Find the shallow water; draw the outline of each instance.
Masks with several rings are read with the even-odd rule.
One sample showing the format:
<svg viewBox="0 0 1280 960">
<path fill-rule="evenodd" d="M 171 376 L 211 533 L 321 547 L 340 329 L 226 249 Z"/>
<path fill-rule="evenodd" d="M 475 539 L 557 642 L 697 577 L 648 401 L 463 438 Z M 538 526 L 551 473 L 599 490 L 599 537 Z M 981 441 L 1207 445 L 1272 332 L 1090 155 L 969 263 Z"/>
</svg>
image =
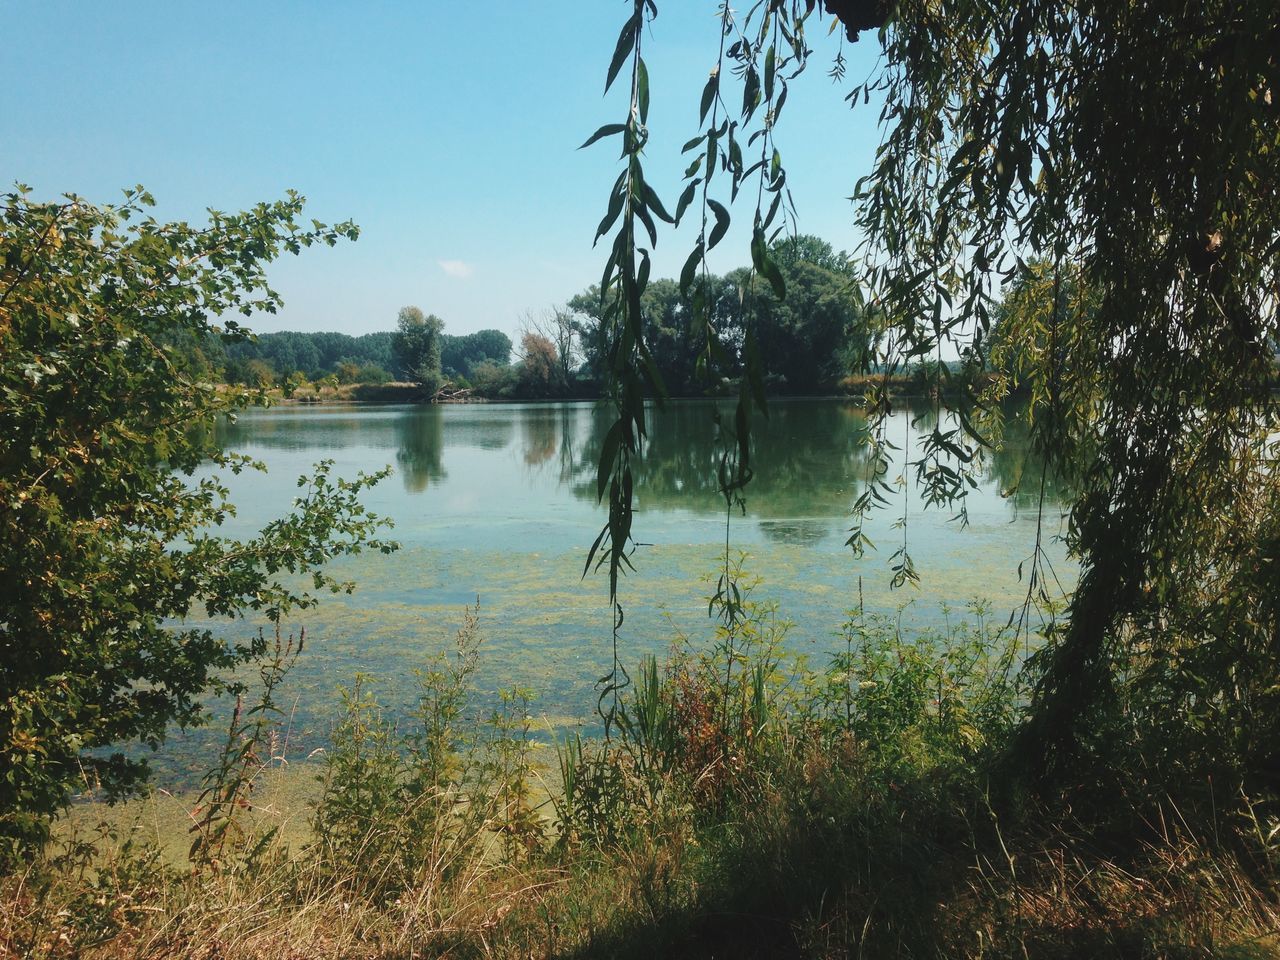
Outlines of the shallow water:
<svg viewBox="0 0 1280 960">
<path fill-rule="evenodd" d="M 262 460 L 270 472 L 224 478 L 240 511 L 225 532 L 244 536 L 287 510 L 297 492 L 296 482 L 319 459 L 333 459 L 339 476 L 391 466 L 395 472 L 365 498 L 370 509 L 393 518 L 401 550 L 388 556 L 372 552 L 333 564 L 333 572 L 360 584 L 354 595 L 329 597 L 291 626 L 307 628 L 307 649 L 286 683 L 291 715 L 287 753 L 300 758 L 323 745 L 341 686 L 359 672 L 371 675 L 380 698 L 394 714 L 413 702 L 413 669 L 450 643 L 465 604 L 480 600 L 483 641 L 477 685 L 481 709 L 498 689 L 518 685 L 536 691 L 535 711 L 549 730 L 575 724 L 593 728 L 594 684 L 611 662 L 607 581 L 603 574 L 581 577 L 587 552 L 606 516 L 595 498 L 595 461 L 609 421 L 593 403 L 578 404 L 415 406 L 286 406 L 246 413 L 219 431 L 223 448 Z M 729 529 L 732 548 L 747 552 L 746 570 L 763 579 L 756 596 L 778 601 L 782 616 L 794 622 L 788 642 L 820 664 L 836 646 L 836 633 L 861 593 L 868 611 L 900 615 L 907 630 L 937 625 L 975 598 L 990 600 L 997 616 L 1007 615 L 1027 593 L 1017 568 L 1032 552 L 1038 523 L 1035 498 L 1002 495 L 1024 468 L 1016 443 L 998 451 L 968 502 L 968 527 L 962 529 L 949 512 L 923 509 L 909 469 L 892 504 L 875 515 L 866 529 L 878 550 L 856 560 L 846 545 L 849 510 L 866 476 L 865 419 L 853 404 L 840 400 L 773 401 L 768 419 L 755 424 L 754 477 L 746 492 L 745 515 L 735 511 Z M 664 651 L 678 633 L 697 640 L 711 635 L 706 599 L 725 551 L 725 504 L 715 488 L 717 456 L 712 401 L 685 401 L 656 414 L 637 480 L 634 566 L 619 588 L 627 616 L 621 636 L 623 661 L 632 666 L 643 653 Z M 156 760 L 161 782 L 181 785 L 207 765 L 224 709 L 216 704 L 214 728 L 175 738 Z M 908 463 L 932 420 L 929 411 L 896 412 L 888 430 Z M 888 559 L 903 541 L 904 530 L 894 526 L 906 509 L 905 538 L 922 583 L 891 591 Z M 1049 542 L 1048 553 L 1065 583 L 1074 576 L 1060 543 Z M 1046 536 L 1060 532 L 1059 507 L 1051 500 L 1044 514 Z M 257 624 L 219 625 L 229 636 L 257 628 Z"/>
</svg>

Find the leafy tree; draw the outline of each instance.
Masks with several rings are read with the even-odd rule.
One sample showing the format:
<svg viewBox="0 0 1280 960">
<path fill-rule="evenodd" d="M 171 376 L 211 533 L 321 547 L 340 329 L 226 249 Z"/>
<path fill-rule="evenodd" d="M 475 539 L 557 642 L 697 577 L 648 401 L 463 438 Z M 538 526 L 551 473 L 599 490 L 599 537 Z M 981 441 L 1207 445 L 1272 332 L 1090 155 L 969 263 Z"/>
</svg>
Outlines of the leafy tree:
<svg viewBox="0 0 1280 960">
<path fill-rule="evenodd" d="M 441 336 L 444 322 L 434 315 L 424 315 L 417 306 L 406 306 L 399 312 L 397 328 L 392 340 L 392 347 L 397 369 L 409 379 L 421 385 L 428 394 L 434 395 L 443 384 L 441 361 Z"/>
<path fill-rule="evenodd" d="M 225 488 L 215 479 L 191 480 L 192 471 L 207 461 L 238 471 L 250 461 L 221 453 L 212 443 L 214 420 L 252 401 L 252 393 L 211 389 L 189 353 L 172 345 L 186 337 L 240 339 L 245 333 L 233 319 L 215 327 L 219 314 L 277 309 L 281 299 L 265 284 L 264 265 L 284 252 L 357 235 L 353 224 L 298 226 L 303 200 L 297 195 L 238 214 L 211 213 L 208 226 L 158 222 L 144 213 L 153 200 L 139 188 L 116 207 L 96 207 L 75 196 L 56 203 L 35 202 L 24 187 L 3 197 L 0 219 L 0 581 L 0 859 L 46 836 L 48 821 L 75 790 L 98 784 L 114 797 L 143 779 L 147 763 L 105 749 L 135 741 L 157 747 L 171 723 L 198 724 L 204 694 L 228 686 L 226 671 L 263 650 L 259 639 L 227 645 L 210 631 L 182 625 L 187 615 L 236 618 L 254 612 L 273 620 L 314 603 L 312 594 L 293 585 L 297 574 L 312 574 L 315 589 L 344 587 L 322 572 L 321 563 L 335 555 L 388 544 L 369 539 L 381 521 L 361 508 L 357 494 L 377 478 L 335 481 L 324 464 L 302 481 L 294 511 L 245 541 L 230 540 L 215 531 L 230 509 Z"/>
<path fill-rule="evenodd" d="M 1280 324 L 1274 278 L 1280 239 L 1280 152 L 1277 148 L 1280 10 L 1271 0 L 1073 4 L 1036 0 L 1015 5 L 870 0 L 827 4 L 851 38 L 877 25 L 884 54 L 879 69 L 849 93 L 852 104 L 880 98 L 883 135 L 872 170 L 855 188 L 860 280 L 889 328 L 881 360 L 889 370 L 952 350 L 965 354 L 992 328 L 995 287 L 1032 257 L 1052 264 L 1054 301 L 1073 285 L 1097 296 L 1096 310 L 1051 310 L 1040 383 L 1049 415 L 1037 418 L 1031 439 L 1039 457 L 1066 472 L 1074 491 L 1069 544 L 1083 566 L 1066 621 L 1035 663 L 1038 680 L 1019 756 L 1046 783 L 1114 782 L 1116 744 L 1137 743 L 1146 769 L 1177 782 L 1188 768 L 1220 773 L 1232 792 L 1274 782 L 1280 729 L 1280 613 L 1274 600 L 1278 501 L 1275 401 L 1269 387 Z M 601 327 L 616 428 L 602 449 L 599 493 L 609 495 L 610 519 L 596 546 L 608 563 L 613 597 L 630 542 L 632 464 L 645 433 L 644 396 L 652 390 L 640 315 L 656 221 L 698 215 L 702 225 L 682 276 L 682 289 L 695 293 L 709 253 L 727 233 L 730 201 L 744 191 L 755 200 L 751 269 L 781 297 L 785 281 L 768 233 L 789 216 L 779 141 L 788 91 L 810 56 L 805 27 L 817 0 L 754 5 L 743 15 L 721 5 L 718 60 L 704 89 L 686 185 L 672 216 L 644 177 L 649 79 L 642 55 L 655 2 L 633 0 L 607 72 L 606 85 L 631 77 L 625 113 L 588 139 L 620 138 L 623 163 L 598 234 L 609 235 Z M 962 510 L 967 477 L 1000 427 L 990 395 L 940 420 L 918 451 L 917 472 L 930 502 Z M 741 455 L 726 492 L 748 482 L 747 439 L 766 352 L 744 340 L 747 373 L 734 421 Z M 705 302 L 694 307 L 693 323 L 707 332 L 703 362 L 715 364 L 719 332 Z M 1046 598 L 1043 557 L 1038 546 L 1029 573 L 1029 604 Z M 884 451 L 887 398 L 872 394 L 874 450 Z M 906 523 L 895 563 L 901 580 L 911 579 Z M 884 496 L 875 484 L 856 504 L 860 517 Z M 1097 453 L 1083 461 L 1072 456 L 1082 443 Z M 940 387 L 951 367 L 935 363 Z"/>
<path fill-rule="evenodd" d="M 392 344 L 394 334 L 390 331 L 379 331 L 358 336 L 354 338 L 349 355 L 364 363 L 390 371 L 394 364 Z"/>
<path fill-rule="evenodd" d="M 829 243 L 809 234 L 781 240 L 772 250 L 788 294 L 780 299 L 768 283 L 759 282 L 751 268 L 736 269 L 723 277 L 708 275 L 701 284 L 706 312 L 715 324 L 723 356 L 735 362 L 740 360 L 746 328 L 751 324 L 761 352 L 770 358 L 768 370 L 772 387 L 782 393 L 827 391 L 868 357 L 873 335 L 858 305 L 858 292 L 852 280 L 845 255 L 834 253 Z M 708 386 L 698 373 L 698 360 L 706 327 L 695 322 L 694 297 L 681 292 L 679 282 L 670 278 L 650 280 L 639 299 L 646 348 L 667 393 L 678 396 L 702 393 Z M 576 320 L 588 370 L 599 380 L 603 373 L 600 334 L 601 299 L 595 286 L 569 300 L 568 311 Z"/>
<path fill-rule="evenodd" d="M 540 315 L 528 311 L 523 319 L 525 329 L 549 341 L 555 346 L 558 370 L 558 379 L 567 387 L 573 380 L 580 362 L 578 342 L 578 330 L 573 310 L 563 306 L 554 306 Z"/>
<path fill-rule="evenodd" d="M 753 280 L 752 272 L 745 269 L 730 274 L 728 279 L 739 292 L 735 305 L 741 313 L 736 325 L 740 327 L 752 326 L 768 375 L 784 393 L 813 393 L 831 390 L 839 381 L 867 363 L 873 339 L 858 304 L 858 292 L 848 272 L 846 257 L 833 254 L 830 245 L 816 237 L 804 235 L 779 242 L 772 251 L 785 285 L 786 297 L 779 298 L 770 285 Z"/>
<path fill-rule="evenodd" d="M 492 361 L 483 360 L 473 368 L 472 381 L 476 393 L 480 396 L 494 398 L 504 398 L 512 396 L 516 388 L 516 371 L 510 366 L 500 366 Z"/>
<path fill-rule="evenodd" d="M 703 332 L 693 321 L 692 298 L 681 294 L 677 281 L 663 278 L 650 281 L 640 298 L 641 317 L 646 343 L 656 371 L 667 393 L 674 396 L 695 395 L 704 392 L 705 384 L 700 383 L 697 371 L 697 359 Z M 598 287 L 594 285 L 571 299 L 567 305 L 583 355 L 583 368 L 599 384 L 606 379 L 607 342 L 602 339 L 601 310 L 602 304 Z M 717 318 L 726 352 L 736 356 L 741 346 L 741 321 L 740 292 L 732 278 L 709 275 L 703 288 L 710 292 L 711 312 Z"/>
<path fill-rule="evenodd" d="M 1005 288 L 985 337 L 975 341 L 974 349 L 992 368 L 1010 378 L 1009 382 L 1000 384 L 999 389 L 1004 391 L 1030 388 L 1032 379 L 1061 367 L 1064 360 L 1053 332 L 1076 322 L 1075 314 L 1097 309 L 1097 297 L 1079 285 L 1072 276 L 1065 276 L 1047 259 L 1036 259 L 1020 268 Z"/>
<path fill-rule="evenodd" d="M 232 359 L 227 362 L 223 375 L 227 383 L 259 389 L 266 389 L 273 385 L 278 378 L 277 372 L 270 362 L 255 357 L 250 359 Z"/>
<path fill-rule="evenodd" d="M 1072 545 L 1083 566 L 1060 640 L 1038 656 L 1039 681 L 1022 753 L 1040 772 L 1069 779 L 1114 768 L 1079 761 L 1107 757 L 1137 716 L 1139 740 L 1155 745 L 1178 734 L 1180 762 L 1220 769 L 1220 782 L 1259 784 L 1275 755 L 1280 703 L 1272 693 L 1280 676 L 1275 610 L 1261 598 L 1275 593 L 1263 572 L 1276 535 L 1263 506 L 1277 499 L 1270 341 L 1280 325 L 1274 288 L 1280 197 L 1271 187 L 1280 171 L 1275 132 L 1280 8 L 1267 2 L 1062 5 L 1038 0 L 1013 15 L 964 3 L 939 20 L 921 3 L 901 4 L 885 36 L 888 69 L 877 84 L 897 113 L 874 171 L 861 191 L 860 223 L 881 251 L 868 278 L 886 306 L 905 351 L 926 354 L 941 340 L 966 343 L 966 328 L 988 329 L 992 269 L 1014 271 L 1014 252 L 1046 258 L 1052 266 L 1044 367 L 1038 373 L 1045 409 L 1032 436 L 1039 455 L 1073 476 Z M 1062 310 L 1074 290 L 1092 290 L 1095 308 Z M 940 321 L 930 307 L 944 292 L 957 309 Z M 1081 442 L 1096 453 L 1087 459 L 1074 456 Z"/>
<path fill-rule="evenodd" d="M 472 356 L 487 359 L 500 366 L 506 366 L 510 361 L 513 345 L 511 339 L 504 332 L 494 329 L 485 329 L 467 336 L 472 344 Z"/>
<path fill-rule="evenodd" d="M 842 251 L 838 253 L 834 250 L 829 242 L 811 234 L 799 234 L 776 241 L 771 250 L 772 258 L 782 268 L 792 267 L 799 263 L 807 263 L 842 276 L 851 281 L 854 277 L 849 255 Z"/>
<path fill-rule="evenodd" d="M 512 347 L 511 339 L 501 331 L 490 329 L 459 336 L 443 334 L 441 340 L 441 361 L 444 372 L 454 377 L 471 375 L 478 364 L 488 361 L 504 366 L 509 363 Z"/>
<path fill-rule="evenodd" d="M 550 339 L 532 332 L 525 332 L 521 342 L 523 355 L 519 369 L 518 382 L 522 395 L 535 398 L 547 398 L 561 395 L 566 385 L 562 377 L 556 346 Z"/>
</svg>

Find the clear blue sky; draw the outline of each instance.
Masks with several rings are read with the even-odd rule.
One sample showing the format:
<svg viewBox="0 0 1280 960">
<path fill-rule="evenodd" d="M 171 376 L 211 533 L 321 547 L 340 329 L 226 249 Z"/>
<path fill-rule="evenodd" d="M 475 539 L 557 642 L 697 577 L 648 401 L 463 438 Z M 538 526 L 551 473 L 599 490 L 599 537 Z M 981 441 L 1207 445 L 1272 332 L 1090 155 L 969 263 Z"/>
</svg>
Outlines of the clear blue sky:
<svg viewBox="0 0 1280 960">
<path fill-rule="evenodd" d="M 617 0 L 513 0 L 486 4 L 440 0 L 176 3 L 0 0 L 6 35 L 0 66 L 0 183 L 29 183 L 43 199 L 71 190 L 95 202 L 115 202 L 122 187 L 142 183 L 158 198 L 157 217 L 201 220 L 205 208 L 240 209 L 293 188 L 308 197 L 308 215 L 328 221 L 352 218 L 363 228 L 360 241 L 279 261 L 270 276 L 287 303 L 281 315 L 257 319 L 256 329 L 367 331 L 392 328 L 397 309 L 410 302 L 441 316 L 454 334 L 493 326 L 514 334 L 524 314 L 562 302 L 598 278 L 605 253 L 590 244 L 619 164 L 613 144 L 575 149 L 598 125 L 625 117 L 624 83 L 602 97 L 605 70 L 630 3 Z M 815 59 L 794 86 L 777 133 L 803 229 L 846 249 L 854 244 L 848 195 L 869 166 L 876 142 L 876 104 L 852 112 L 825 73 L 836 48 L 823 23 L 809 31 Z M 696 133 L 698 100 L 716 51 L 715 0 L 658 0 L 660 14 L 644 42 L 653 90 L 647 177 L 671 208 L 678 196 L 684 164 L 679 145 Z M 655 275 L 676 275 L 695 235 L 690 225 L 659 237 Z M 745 235 L 735 229 L 717 251 L 711 267 L 724 271 L 749 261 Z M 879 47 L 871 37 L 845 48 L 850 82 L 866 76 Z M 746 195 L 735 209 L 736 224 L 750 224 Z"/>
</svg>

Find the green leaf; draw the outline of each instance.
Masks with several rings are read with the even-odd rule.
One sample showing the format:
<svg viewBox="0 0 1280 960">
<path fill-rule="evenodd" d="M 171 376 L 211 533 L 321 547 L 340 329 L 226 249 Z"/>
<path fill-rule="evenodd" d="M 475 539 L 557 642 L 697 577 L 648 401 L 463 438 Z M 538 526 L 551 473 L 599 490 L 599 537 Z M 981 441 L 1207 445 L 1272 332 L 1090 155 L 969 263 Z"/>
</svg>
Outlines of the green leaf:
<svg viewBox="0 0 1280 960">
<path fill-rule="evenodd" d="M 700 178 L 696 178 L 687 185 L 678 201 L 675 216 L 675 222 L 677 227 L 688 207 L 695 197 L 696 189 L 700 183 Z"/>
<path fill-rule="evenodd" d="M 707 115 L 716 97 L 718 91 L 719 83 L 718 73 L 713 73 L 709 78 L 702 93 L 699 117 L 699 124 L 704 123 Z"/>
<path fill-rule="evenodd" d="M 707 203 L 715 216 L 716 220 L 708 239 L 707 248 L 709 250 L 715 247 L 725 235 L 730 224 L 730 216 L 728 210 L 716 200 L 708 198 Z"/>
<path fill-rule="evenodd" d="M 615 185 L 615 189 L 610 199 L 608 210 L 598 226 L 593 245 L 612 228 L 622 210 L 626 195 L 624 173 Z"/>
<path fill-rule="evenodd" d="M 652 245 L 656 246 L 657 242 L 657 234 L 656 227 L 651 217 L 650 212 L 646 206 L 642 204 L 638 204 L 633 209 L 635 216 L 640 219 L 646 230 Z"/>
<path fill-rule="evenodd" d="M 639 14 L 634 14 L 626 23 L 620 33 L 615 51 L 608 70 L 605 88 L 605 92 L 607 93 L 633 48 L 635 39 L 640 25 Z"/>
<path fill-rule="evenodd" d="M 647 122 L 650 101 L 648 72 L 644 61 L 641 57 L 637 62 L 637 101 L 640 120 L 642 124 Z"/>
<path fill-rule="evenodd" d="M 699 265 L 702 261 L 704 254 L 704 248 L 700 239 L 687 259 L 681 271 L 680 284 L 681 295 L 685 297 L 692 286 Z"/>
<path fill-rule="evenodd" d="M 597 466 L 597 488 L 598 502 L 602 500 L 623 438 L 623 419 L 618 419 L 612 424 L 603 441 L 599 460 Z"/>
<path fill-rule="evenodd" d="M 744 80 L 744 85 L 742 114 L 744 118 L 751 117 L 760 101 L 760 81 L 758 73 L 754 67 L 749 67 Z"/>
<path fill-rule="evenodd" d="M 762 224 L 757 224 L 754 231 L 751 250 L 754 267 L 761 276 L 768 280 L 775 295 L 780 300 L 784 300 L 786 291 L 784 278 L 776 264 L 769 255 L 767 242 L 764 237 Z"/>
<path fill-rule="evenodd" d="M 648 184 L 644 182 L 643 187 L 643 194 L 645 206 L 663 220 L 674 225 L 675 219 L 666 210 L 658 196 Z"/>
<path fill-rule="evenodd" d="M 618 123 L 604 124 L 577 149 L 583 149 L 598 141 L 603 138 L 620 134 L 626 130 L 626 124 Z"/>
</svg>

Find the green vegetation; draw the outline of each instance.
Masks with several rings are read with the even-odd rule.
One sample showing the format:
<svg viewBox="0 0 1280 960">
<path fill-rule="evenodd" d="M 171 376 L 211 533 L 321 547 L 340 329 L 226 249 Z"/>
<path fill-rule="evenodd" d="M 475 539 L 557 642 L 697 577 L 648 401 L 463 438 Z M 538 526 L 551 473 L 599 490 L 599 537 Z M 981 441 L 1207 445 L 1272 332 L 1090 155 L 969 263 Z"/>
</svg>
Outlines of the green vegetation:
<svg viewBox="0 0 1280 960">
<path fill-rule="evenodd" d="M 407 378 L 421 386 L 427 396 L 433 396 L 443 384 L 441 361 L 441 336 L 444 322 L 434 315 L 425 316 L 417 306 L 409 306 L 401 309 L 398 316 L 397 329 L 392 338 L 392 349 L 396 367 L 404 373 Z"/>
<path fill-rule="evenodd" d="M 360 506 L 359 494 L 383 474 L 335 481 L 324 463 L 299 480 L 300 496 L 290 513 L 243 542 L 215 532 L 232 509 L 218 480 L 191 476 L 206 461 L 235 472 L 255 466 L 246 458 L 225 455 L 212 443 L 214 421 L 256 399 L 250 393 L 214 390 L 178 343 L 244 336 L 234 320 L 216 328 L 210 318 L 226 312 L 276 308 L 280 300 L 264 281 L 263 266 L 281 253 L 357 235 L 353 225 L 297 227 L 303 201 L 297 196 L 235 215 L 214 213 L 205 228 L 145 217 L 150 195 L 135 189 L 120 206 L 99 208 L 73 196 L 60 203 L 35 203 L 23 191 L 5 195 L 0 224 L 0 510 L 4 533 L 0 544 L 0 651 L 0 862 L 9 863 L 26 847 L 44 841 L 50 817 L 66 806 L 72 793 L 100 787 L 111 797 L 128 791 L 146 776 L 146 761 L 108 750 L 132 742 L 158 747 L 170 725 L 198 723 L 204 694 L 233 685 L 225 671 L 263 653 L 261 639 L 227 646 L 207 630 L 185 628 L 181 619 L 198 610 L 219 619 L 258 615 L 272 621 L 315 602 L 296 575 L 310 574 L 312 590 L 351 589 L 323 573 L 322 562 L 336 555 L 394 546 L 372 538 L 383 522 Z"/>
<path fill-rule="evenodd" d="M 334 333 L 267 333 L 225 345 L 216 336 L 188 342 L 191 362 L 211 379 L 263 389 L 280 386 L 288 397 L 313 394 L 318 387 L 354 384 L 377 386 L 393 380 L 415 382 L 428 397 L 447 385 L 490 400 L 596 398 L 607 376 L 598 287 L 593 286 L 540 317 L 528 316 L 514 364 L 511 338 L 496 329 L 456 336 L 444 332 L 444 321 L 413 306 L 401 310 L 397 331 L 352 336 Z M 726 361 L 731 364 L 743 355 L 749 317 L 761 349 L 775 359 L 764 380 L 770 394 L 828 395 L 847 390 L 847 379 L 869 370 L 875 313 L 863 311 L 849 260 L 818 237 L 802 235 L 779 240 L 771 252 L 791 293 L 785 300 L 760 290 L 751 301 L 752 272 L 744 267 L 707 280 L 707 289 L 714 290 Z M 674 279 L 658 279 L 649 284 L 642 297 L 645 333 L 657 377 L 667 396 L 700 396 L 732 389 L 732 381 L 708 383 L 697 372 L 700 333 L 692 319 L 693 302 Z"/>
<path fill-rule="evenodd" d="M 1021 714 L 1016 655 L 1023 638 L 976 605 L 942 634 L 905 638 L 892 623 L 853 612 L 826 662 L 811 664 L 784 652 L 788 625 L 773 605 L 757 600 L 752 579 L 735 570 L 743 590 L 736 619 L 703 640 L 677 638 L 667 659 L 642 661 L 620 702 L 616 735 L 608 745 L 569 734 L 548 750 L 534 734 L 527 691 L 506 691 L 488 717 L 474 713 L 472 676 L 482 650 L 476 609 L 467 612 L 452 649 L 427 659 L 412 715 L 394 723 L 376 700 L 376 680 L 358 676 L 348 688 L 307 809 L 281 810 L 268 793 L 280 757 L 272 722 L 276 686 L 294 651 L 278 638 L 254 704 L 233 719 L 222 760 L 206 780 L 188 865 L 165 861 L 144 828 L 102 827 L 96 840 L 69 832 L 23 875 L 3 881 L 0 938 L 23 957 L 182 955 L 196 948 L 228 958 L 318 955 L 499 957 L 944 955 L 956 957 L 1272 955 L 1277 911 L 1267 872 L 1278 851 L 1265 821 L 1225 819 L 1203 833 L 1180 821 L 1171 803 L 1161 842 L 1138 849 L 1077 824 L 1001 815 L 989 788 Z"/>
<path fill-rule="evenodd" d="M 613 666 L 597 687 L 605 740 L 560 739 L 556 772 L 537 762 L 529 690 L 506 690 L 482 721 L 467 706 L 479 641 L 477 614 L 469 613 L 453 654 L 428 662 L 408 720 L 388 715 L 363 676 L 345 692 L 301 847 L 252 816 L 252 792 L 272 762 L 279 685 L 301 646 L 277 636 L 228 647 L 181 623 L 191 611 L 279 618 L 314 601 L 289 575 L 309 573 L 315 588 L 346 588 L 319 569 L 332 555 L 384 544 L 357 497 L 378 475 L 333 483 L 321 464 L 291 515 L 241 543 L 211 533 L 230 509 L 217 482 L 190 478 L 203 459 L 240 469 L 209 442 L 214 420 L 252 395 L 214 388 L 220 342 L 237 381 L 298 391 L 303 364 L 328 362 L 295 337 L 250 357 L 239 326 L 210 318 L 277 306 L 261 264 L 355 228 L 297 228 L 298 197 L 196 228 L 141 219 L 144 193 L 114 209 L 7 197 L 0 248 L 0 510 L 0 644 L 0 858 L 26 867 L 4 879 L 2 946 L 24 955 L 209 954 L 543 955 L 1274 956 L 1280 953 L 1280 478 L 1273 379 L 1280 332 L 1277 6 L 1272 2 L 1025 3 L 827 2 L 849 39 L 879 25 L 884 64 L 849 99 L 882 99 L 883 144 L 853 196 L 862 243 L 854 262 L 796 231 L 778 137 L 789 91 L 812 55 L 805 33 L 815 0 L 719 7 L 718 59 L 703 91 L 682 194 L 669 212 L 645 174 L 650 77 L 642 55 L 655 0 L 634 0 L 607 71 L 606 88 L 629 76 L 625 111 L 587 140 L 619 138 L 622 164 L 597 235 L 609 248 L 601 283 L 522 336 L 519 366 L 496 336 L 445 344 L 440 319 L 405 307 L 385 365 L 338 358 L 326 379 L 400 373 L 435 397 L 449 373 L 494 396 L 561 397 L 593 383 L 610 411 L 584 491 L 609 511 L 585 565 L 608 573 Z M 862 553 L 866 513 L 892 499 L 889 378 L 908 374 L 927 399 L 914 413 L 928 431 L 909 463 L 928 505 L 966 519 L 964 499 L 987 464 L 1041 512 L 1051 485 L 1071 499 L 1067 539 L 1082 575 L 1065 611 L 1049 595 L 1042 530 L 1025 568 L 1027 600 L 1006 622 L 979 606 L 947 632 L 914 636 L 854 611 L 826 665 L 788 655 L 785 624 L 731 557 L 732 523 L 775 440 L 754 421 L 768 414 L 767 392 L 829 390 L 866 367 L 866 443 L 846 455 L 865 470 L 848 546 Z M 109 748 L 200 720 L 202 694 L 234 684 L 225 671 L 255 662 L 263 684 L 255 704 L 238 704 L 193 816 L 188 871 L 179 873 L 139 843 L 47 845 L 49 820 L 83 783 L 115 796 L 136 787 L 146 766 Z M 708 606 L 713 635 L 625 670 L 623 576 L 635 556 L 635 496 L 649 483 L 657 498 L 696 485 L 723 498 L 726 548 Z M 733 416 L 713 415 L 708 447 L 670 451 L 652 430 L 648 401 L 695 392 L 737 395 Z M 422 487 L 441 475 L 439 415 L 415 421 L 401 445 L 406 482 Z M 658 224 L 694 217 L 699 233 L 678 280 L 649 277 Z M 726 237 L 738 195 L 754 200 L 749 267 L 717 278 L 706 258 Z M 894 587 L 918 585 L 905 505 L 891 559 Z M 1034 466 L 989 452 L 1016 433 L 1029 438 Z M 799 483 L 803 450 L 777 454 Z"/>
<path fill-rule="evenodd" d="M 759 350 L 771 358 L 763 380 L 770 394 L 832 394 L 844 378 L 867 369 L 873 332 L 859 303 L 858 290 L 847 260 L 819 238 L 803 235 L 778 241 L 771 251 L 789 293 L 782 300 L 771 290 L 752 291 L 753 277 L 751 269 L 739 268 L 722 277 L 707 275 L 699 289 L 708 301 L 699 308 L 709 310 L 719 332 L 720 360 L 730 368 L 740 363 L 744 353 L 746 332 L 750 326 Z M 649 374 L 668 396 L 697 396 L 719 388 L 698 371 L 698 356 L 706 336 L 695 321 L 695 296 L 674 279 L 652 279 L 639 298 L 644 343 L 652 363 Z M 609 346 L 601 320 L 602 303 L 598 287 L 594 286 L 568 301 L 585 356 L 584 371 L 596 384 L 607 381 Z"/>
<path fill-rule="evenodd" d="M 876 356 L 885 373 L 912 367 L 935 384 L 935 425 L 913 463 L 929 504 L 964 517 L 965 495 L 1004 427 L 1008 393 L 1017 386 L 1029 396 L 1028 434 L 1037 459 L 1073 493 L 1068 542 L 1083 571 L 1069 609 L 1030 664 L 1033 706 L 1009 757 L 1008 777 L 1042 798 L 1142 822 L 1166 794 L 1209 816 L 1223 794 L 1275 803 L 1280 611 L 1273 602 L 1279 486 L 1272 379 L 1280 322 L 1274 284 L 1280 200 L 1268 186 L 1279 174 L 1275 114 L 1277 12 L 1273 3 L 1021 4 L 1014 15 L 998 5 L 961 2 L 940 16 L 931 2 L 828 4 L 849 35 L 882 24 L 883 66 L 849 94 L 855 109 L 879 97 L 884 140 L 855 194 L 860 287 L 876 308 Z M 620 138 L 623 169 L 611 192 L 599 236 L 612 235 L 600 294 L 601 347 L 616 424 L 600 455 L 598 491 L 610 514 L 592 553 L 610 570 L 609 597 L 618 603 L 619 575 L 630 563 L 636 470 L 648 433 L 644 398 L 662 394 L 644 311 L 657 221 L 699 217 L 702 228 L 679 281 L 700 346 L 698 372 L 740 383 L 719 486 L 730 507 L 752 481 L 752 418 L 765 413 L 770 297 L 781 297 L 789 282 L 777 241 L 791 220 L 779 139 L 788 92 L 811 55 L 804 30 L 816 4 L 761 4 L 740 15 L 723 3 L 718 61 L 703 91 L 686 186 L 671 216 L 644 175 L 649 76 L 642 53 L 655 3 L 635 0 L 618 39 L 605 86 L 630 76 L 625 121 L 603 127 L 590 140 Z M 720 312 L 705 257 L 727 234 L 731 201 L 742 193 L 755 202 L 745 334 Z M 890 500 L 886 392 L 872 383 L 867 396 L 872 481 L 854 506 L 857 518 Z M 1024 621 L 1049 599 L 1040 545 L 1028 565 Z M 894 583 L 917 582 L 904 513 Z M 998 365 L 1014 363 L 1013 375 L 973 379 L 993 341 Z M 940 401 L 957 378 L 943 351 L 959 353 L 964 387 L 945 410 Z M 849 544 L 859 554 L 867 542 L 857 519 Z M 1003 311 L 995 305 L 1002 280 L 1010 285 Z"/>
</svg>

